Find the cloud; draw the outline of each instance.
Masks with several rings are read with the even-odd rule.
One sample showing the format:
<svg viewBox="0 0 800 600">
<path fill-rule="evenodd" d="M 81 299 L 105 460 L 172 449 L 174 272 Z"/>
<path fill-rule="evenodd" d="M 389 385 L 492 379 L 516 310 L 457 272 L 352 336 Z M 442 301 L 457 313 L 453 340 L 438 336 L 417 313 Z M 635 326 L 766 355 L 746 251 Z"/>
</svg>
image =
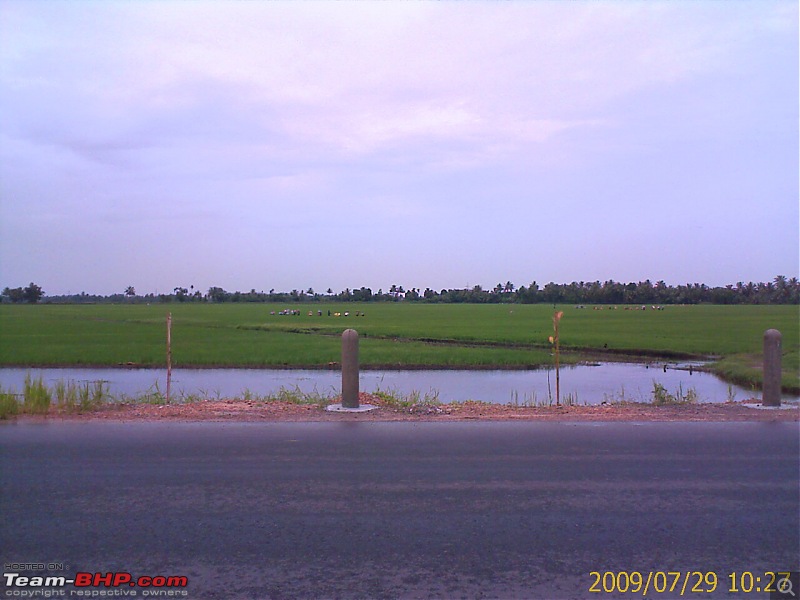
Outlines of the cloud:
<svg viewBox="0 0 800 600">
<path fill-rule="evenodd" d="M 87 2 L 83 10 L 64 4 L 27 10 L 15 2 L 5 9 L 7 43 L 2 84 L 17 95 L 7 102 L 31 137 L 49 136 L 90 158 L 104 161 L 121 150 L 178 144 L 190 148 L 227 140 L 244 146 L 261 145 L 350 159 L 384 151 L 405 142 L 463 144 L 466 165 L 473 164 L 469 157 L 492 158 L 503 147 L 502 159 L 531 145 L 546 143 L 563 131 L 605 123 L 609 103 L 643 88 L 669 84 L 721 66 L 732 41 L 758 25 L 725 18 L 724 12 L 707 6 L 571 3 L 532 3 L 439 5 L 420 3 L 293 4 L 213 2 L 128 4 Z M 19 104 L 38 97 L 39 110 L 20 110 Z M 764 20 L 778 24 L 769 11 L 753 11 Z"/>
<path fill-rule="evenodd" d="M 495 227 L 524 242 L 527 254 L 549 252 L 555 237 L 537 242 L 528 232 L 553 218 L 554 205 L 573 211 L 573 238 L 595 240 L 597 223 L 606 215 L 621 227 L 647 231 L 648 217 L 631 210 L 643 197 L 684 210 L 701 199 L 718 208 L 732 189 L 760 189 L 777 203 L 797 202 L 784 191 L 796 184 L 796 173 L 786 176 L 786 164 L 796 164 L 797 6 L 794 2 L 722 3 L 715 2 L 295 3 L 249 2 L 29 2 L 5 0 L 0 5 L 0 182 L 4 253 L 12 243 L 25 244 L 15 228 L 34 207 L 64 223 L 60 246 L 92 244 L 90 237 L 68 234 L 78 219 L 130 236 L 127 228 L 146 222 L 162 235 L 176 219 L 190 225 L 170 242 L 188 244 L 192 226 L 201 238 L 216 221 L 221 241 L 245 260 L 266 237 L 291 246 L 292 235 L 323 240 L 355 223 L 375 241 L 416 235 L 468 253 L 470 269 L 490 271 L 506 261 L 501 247 L 484 267 L 486 227 Z M 741 232 L 751 225 L 734 213 L 725 216 L 723 227 Z M 768 149 L 770 160 L 752 160 L 757 147 Z M 402 251 L 385 253 L 399 269 Z M 572 258 L 572 265 L 587 259 L 585 250 Z M 586 199 L 602 198 L 602 210 Z M 462 273 L 457 280 L 481 277 Z"/>
</svg>

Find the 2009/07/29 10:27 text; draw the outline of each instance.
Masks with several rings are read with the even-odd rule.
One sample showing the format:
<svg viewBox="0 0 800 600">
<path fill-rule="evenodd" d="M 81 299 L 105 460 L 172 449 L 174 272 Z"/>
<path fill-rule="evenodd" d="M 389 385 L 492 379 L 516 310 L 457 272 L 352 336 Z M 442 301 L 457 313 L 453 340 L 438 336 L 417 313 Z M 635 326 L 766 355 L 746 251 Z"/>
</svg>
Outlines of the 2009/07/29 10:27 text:
<svg viewBox="0 0 800 600">
<path fill-rule="evenodd" d="M 769 593 L 773 592 L 790 593 L 792 586 L 792 575 L 797 573 L 790 571 L 775 571 L 753 572 L 747 571 L 726 573 L 722 578 L 715 571 L 607 571 L 603 572 L 594 571 L 589 574 L 593 580 L 587 591 L 597 593 L 611 593 L 615 592 L 641 594 L 645 596 L 649 593 L 677 593 L 681 596 L 691 593 L 713 593 L 724 579 L 728 581 L 727 592 L 732 593 Z"/>
</svg>

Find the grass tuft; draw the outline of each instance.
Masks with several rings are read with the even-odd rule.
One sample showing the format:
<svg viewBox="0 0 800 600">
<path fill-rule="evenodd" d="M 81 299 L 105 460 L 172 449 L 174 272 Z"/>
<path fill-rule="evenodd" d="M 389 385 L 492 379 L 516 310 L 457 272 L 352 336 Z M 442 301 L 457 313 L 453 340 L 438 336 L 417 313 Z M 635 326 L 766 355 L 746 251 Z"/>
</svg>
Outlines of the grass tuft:
<svg viewBox="0 0 800 600">
<path fill-rule="evenodd" d="M 80 383 L 72 380 L 68 381 L 60 380 L 54 385 L 54 392 L 57 406 L 67 412 L 81 412 L 94 410 L 107 403 L 113 402 L 113 398 L 109 392 L 107 382 L 101 380 Z"/>
<path fill-rule="evenodd" d="M 125 398 L 125 400 L 135 403 L 139 403 L 161 405 L 166 404 L 166 399 L 165 394 L 161 392 L 158 382 L 157 380 L 145 393 L 133 398 Z"/>
<path fill-rule="evenodd" d="M 261 395 L 254 393 L 248 389 L 244 389 L 239 397 L 234 399 L 237 400 L 254 403 L 263 403 L 278 402 L 301 405 L 311 405 L 319 407 L 323 407 L 331 403 L 337 394 L 335 392 L 331 394 L 325 394 L 317 390 L 316 387 L 310 392 L 304 392 L 296 384 L 293 388 L 288 388 L 283 386 L 275 393 Z"/>
<path fill-rule="evenodd" d="M 694 388 L 690 388 L 684 393 L 682 386 L 679 387 L 675 394 L 670 394 L 662 384 L 654 381 L 652 395 L 652 404 L 658 406 L 681 404 L 693 404 L 699 402 L 699 396 Z"/>
<path fill-rule="evenodd" d="M 11 416 L 18 414 L 20 407 L 15 394 L 9 391 L 5 391 L 0 388 L 0 419 L 6 419 Z"/>
<path fill-rule="evenodd" d="M 30 414 L 46 414 L 49 410 L 52 398 L 50 391 L 45 384 L 41 376 L 35 379 L 29 374 L 27 374 L 24 382 L 23 401 L 23 412 Z"/>
<path fill-rule="evenodd" d="M 416 390 L 405 395 L 395 389 L 385 390 L 379 388 L 372 394 L 378 398 L 389 408 L 404 410 L 415 412 L 439 407 L 441 403 L 438 390 L 432 389 L 428 392 L 424 394 Z"/>
<path fill-rule="evenodd" d="M 293 389 L 289 389 L 281 387 L 278 392 L 273 395 L 267 397 L 267 401 L 276 401 L 304 405 L 314 405 L 322 407 L 332 402 L 332 397 L 319 392 L 315 387 L 312 392 L 306 393 L 302 392 L 298 386 Z"/>
</svg>

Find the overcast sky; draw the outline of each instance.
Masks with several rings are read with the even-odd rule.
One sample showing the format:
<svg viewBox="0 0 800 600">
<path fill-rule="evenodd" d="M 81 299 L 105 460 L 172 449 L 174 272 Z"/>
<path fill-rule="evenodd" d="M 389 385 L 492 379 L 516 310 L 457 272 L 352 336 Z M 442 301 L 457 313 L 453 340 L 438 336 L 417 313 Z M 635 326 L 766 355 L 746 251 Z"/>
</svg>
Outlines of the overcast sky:
<svg viewBox="0 0 800 600">
<path fill-rule="evenodd" d="M 798 2 L 375 2 L 117 2 L 0 0 L 0 287 L 39 283 L 47 293 L 120 293 L 130 284 L 141 294 L 182 287 L 268 290 L 415 287 L 441 288 L 601 280 L 723 284 L 798 276 Z"/>
</svg>

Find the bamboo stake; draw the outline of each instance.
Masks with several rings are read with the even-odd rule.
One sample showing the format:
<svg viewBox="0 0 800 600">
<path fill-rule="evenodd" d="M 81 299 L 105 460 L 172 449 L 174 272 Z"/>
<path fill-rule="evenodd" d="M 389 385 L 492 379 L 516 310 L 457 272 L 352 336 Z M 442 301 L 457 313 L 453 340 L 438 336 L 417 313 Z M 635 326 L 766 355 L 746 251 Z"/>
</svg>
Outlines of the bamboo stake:
<svg viewBox="0 0 800 600">
<path fill-rule="evenodd" d="M 171 372 L 172 368 L 171 361 L 171 336 L 172 316 L 170 311 L 167 317 L 167 372 L 166 395 L 166 403 L 170 404 L 171 380 Z"/>
<path fill-rule="evenodd" d="M 555 359 L 556 381 L 556 390 L 557 406 L 561 405 L 560 404 L 560 373 L 559 369 L 560 357 L 560 346 L 558 326 L 558 318 L 555 322 L 555 341 L 556 345 L 555 352 Z"/>
<path fill-rule="evenodd" d="M 560 406 L 560 375 L 559 371 L 560 357 L 559 323 L 564 314 L 563 311 L 558 311 L 554 313 L 553 318 L 554 336 L 550 336 L 549 340 L 553 345 L 554 343 L 556 379 L 556 390 L 557 406 Z"/>
</svg>

